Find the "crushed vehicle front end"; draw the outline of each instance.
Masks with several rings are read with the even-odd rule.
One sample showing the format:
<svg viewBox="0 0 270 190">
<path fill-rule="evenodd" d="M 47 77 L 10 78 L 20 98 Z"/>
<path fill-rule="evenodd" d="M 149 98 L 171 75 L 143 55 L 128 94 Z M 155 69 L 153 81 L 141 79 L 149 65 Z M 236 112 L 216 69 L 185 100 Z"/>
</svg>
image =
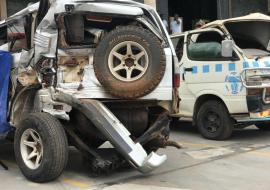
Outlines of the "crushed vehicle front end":
<svg viewBox="0 0 270 190">
<path fill-rule="evenodd" d="M 247 109 L 248 115 L 237 115 L 236 118 L 238 122 L 248 122 L 252 123 L 263 122 L 270 122 L 270 115 L 269 111 L 270 107 L 269 101 L 270 83 L 270 17 L 259 13 L 256 13 L 245 16 L 236 18 L 234 18 L 222 21 L 217 21 L 209 24 L 205 27 L 216 27 L 222 30 L 234 40 L 238 52 L 243 58 L 243 62 L 241 66 L 242 71 L 238 80 L 242 82 L 243 86 L 246 90 L 246 95 Z"/>
<path fill-rule="evenodd" d="M 241 75 L 241 79 L 246 90 L 247 96 L 247 107 L 249 114 L 249 119 L 243 119 L 252 122 L 263 122 L 270 121 L 270 112 L 269 114 L 270 106 L 269 98 L 270 80 L 270 56 L 258 58 L 252 59 L 248 59 L 244 62 L 245 68 Z"/>
<path fill-rule="evenodd" d="M 30 113 L 46 113 L 60 121 L 66 132 L 69 142 L 80 150 L 84 157 L 89 160 L 91 169 L 97 173 L 111 170 L 121 166 L 124 159 L 144 174 L 150 172 L 165 162 L 167 156 L 154 153 L 160 148 L 171 146 L 180 147 L 177 143 L 169 141 L 169 121 L 167 105 L 172 102 L 174 61 L 175 55 L 170 39 L 156 12 L 148 6 L 130 1 L 86 1 L 64 0 L 49 1 L 45 0 L 31 6 L 2 22 L 2 29 L 6 30 L 7 43 L 0 46 L 1 50 L 9 51 L 14 57 L 11 73 L 11 90 L 9 116 L 11 124 L 17 128 L 27 119 Z M 40 179 L 39 176 L 33 177 L 30 172 L 23 171 L 24 175 L 31 180 L 39 182 L 49 181 L 54 177 Z M 20 142 L 16 143 L 16 136 L 24 138 L 28 133 L 19 129 L 15 138 L 15 146 Z M 24 160 L 31 166 L 31 162 L 20 153 L 16 154 L 17 160 Z M 108 140 L 114 148 L 99 148 Z M 37 155 L 34 165 L 39 166 L 42 161 Z M 31 119 L 35 120 L 35 115 L 30 115 Z M 44 121 L 49 116 L 44 115 Z M 26 168 L 23 163 L 21 169 Z M 22 27 L 17 26 L 22 22 Z M 18 146 L 16 150 L 23 146 Z"/>
</svg>

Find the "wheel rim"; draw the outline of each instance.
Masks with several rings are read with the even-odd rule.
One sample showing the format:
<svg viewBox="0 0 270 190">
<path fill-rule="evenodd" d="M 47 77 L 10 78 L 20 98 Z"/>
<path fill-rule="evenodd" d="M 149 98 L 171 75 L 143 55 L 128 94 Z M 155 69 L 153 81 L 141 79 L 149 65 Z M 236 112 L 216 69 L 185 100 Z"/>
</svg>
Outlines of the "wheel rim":
<svg viewBox="0 0 270 190">
<path fill-rule="evenodd" d="M 40 136 L 35 130 L 31 129 L 27 129 L 23 134 L 21 138 L 20 146 L 22 158 L 27 167 L 33 170 L 37 169 L 41 164 L 42 163 L 43 155 L 43 145 L 42 140 Z"/>
<path fill-rule="evenodd" d="M 203 122 L 204 125 L 203 126 L 206 131 L 207 129 L 207 132 L 212 133 L 213 133 L 217 132 L 220 127 L 221 123 L 221 121 L 219 115 L 215 112 L 211 111 L 207 111 L 209 112 L 206 112 Z"/>
<path fill-rule="evenodd" d="M 110 70 L 110 71 L 115 78 L 124 82 L 131 82 L 135 81 L 139 79 L 147 72 L 149 65 L 149 58 L 147 52 L 144 47 L 137 43 L 137 42 L 130 41 L 126 41 L 119 44 L 112 49 L 109 55 L 108 65 Z"/>
</svg>

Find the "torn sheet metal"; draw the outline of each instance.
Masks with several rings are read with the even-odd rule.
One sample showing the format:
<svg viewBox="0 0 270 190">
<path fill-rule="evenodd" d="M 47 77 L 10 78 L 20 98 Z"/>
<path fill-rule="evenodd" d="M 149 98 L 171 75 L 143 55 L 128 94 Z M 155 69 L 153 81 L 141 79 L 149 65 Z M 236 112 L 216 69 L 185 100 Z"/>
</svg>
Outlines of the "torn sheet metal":
<svg viewBox="0 0 270 190">
<path fill-rule="evenodd" d="M 58 64 L 59 70 L 58 69 L 59 75 L 61 75 L 62 76 L 60 80 L 62 80 L 64 84 L 65 83 L 82 82 L 85 74 L 86 65 L 87 67 L 89 64 L 89 58 L 87 57 L 60 57 L 59 60 Z"/>
</svg>

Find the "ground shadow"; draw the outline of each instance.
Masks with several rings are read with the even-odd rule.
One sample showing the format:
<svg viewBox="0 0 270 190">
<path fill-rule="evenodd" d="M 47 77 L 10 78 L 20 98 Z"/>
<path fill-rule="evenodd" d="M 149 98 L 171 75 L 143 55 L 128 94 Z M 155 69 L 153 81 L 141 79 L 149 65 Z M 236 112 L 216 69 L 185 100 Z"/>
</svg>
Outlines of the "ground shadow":
<svg viewBox="0 0 270 190">
<path fill-rule="evenodd" d="M 232 135 L 231 140 L 238 141 L 243 141 L 250 140 L 248 141 L 254 140 L 254 141 L 258 140 L 263 141 L 261 140 L 265 141 L 265 144 L 268 144 L 270 139 L 270 131 L 266 131 L 260 130 L 254 127 L 248 127 L 250 128 L 238 129 L 234 130 Z"/>
<path fill-rule="evenodd" d="M 266 141 L 269 140 L 270 140 L 270 131 L 259 130 L 259 129 L 254 126 L 251 126 L 246 128 L 240 129 L 235 129 L 233 132 L 232 136 L 227 140 L 236 141 L 243 141 L 250 140 L 257 141 L 255 140 L 265 141 L 265 144 L 268 144 L 270 141 Z M 180 135 L 183 134 L 192 135 L 195 137 L 201 136 L 200 135 L 198 130 L 195 125 L 193 127 L 191 122 L 184 122 L 180 121 L 175 124 L 171 126 L 171 131 L 175 133 Z"/>
<path fill-rule="evenodd" d="M 178 122 L 177 122 L 172 125 L 171 126 L 170 128 L 172 132 L 174 132 L 178 134 L 178 133 L 191 134 L 199 134 L 199 133 L 196 127 L 191 124 L 193 123 L 189 122 L 186 122 L 180 121 Z"/>
</svg>

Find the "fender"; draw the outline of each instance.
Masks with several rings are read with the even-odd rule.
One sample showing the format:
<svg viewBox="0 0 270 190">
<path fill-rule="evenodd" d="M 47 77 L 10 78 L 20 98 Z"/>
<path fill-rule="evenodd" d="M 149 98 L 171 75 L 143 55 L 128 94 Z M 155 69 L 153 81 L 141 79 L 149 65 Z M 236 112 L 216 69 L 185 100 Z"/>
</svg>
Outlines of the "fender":
<svg viewBox="0 0 270 190">
<path fill-rule="evenodd" d="M 230 114 L 231 112 L 232 114 L 232 110 L 229 105 L 227 101 L 226 100 L 225 96 L 224 96 L 216 91 L 214 90 L 203 90 L 199 91 L 196 95 L 196 101 L 195 101 L 197 104 L 197 100 L 202 96 L 207 95 L 213 95 L 221 99 L 224 103 Z"/>
</svg>

